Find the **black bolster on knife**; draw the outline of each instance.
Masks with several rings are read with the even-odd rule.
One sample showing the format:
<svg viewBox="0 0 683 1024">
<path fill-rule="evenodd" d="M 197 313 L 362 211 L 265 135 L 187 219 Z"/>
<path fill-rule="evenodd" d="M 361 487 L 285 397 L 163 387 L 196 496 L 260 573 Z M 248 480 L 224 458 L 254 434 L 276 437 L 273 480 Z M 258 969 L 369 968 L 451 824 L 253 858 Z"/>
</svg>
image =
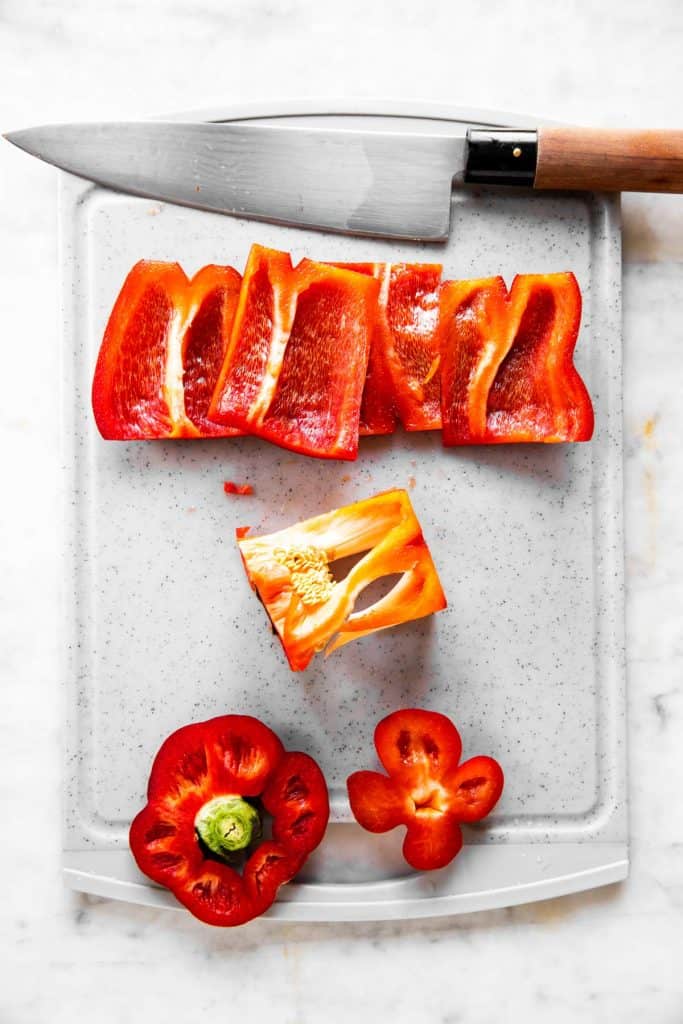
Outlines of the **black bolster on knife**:
<svg viewBox="0 0 683 1024">
<path fill-rule="evenodd" d="M 532 187 L 535 179 L 537 156 L 537 133 L 533 131 L 525 131 L 510 129 L 468 129 L 467 138 L 469 144 L 465 178 L 465 183 L 511 185 Z"/>
</svg>

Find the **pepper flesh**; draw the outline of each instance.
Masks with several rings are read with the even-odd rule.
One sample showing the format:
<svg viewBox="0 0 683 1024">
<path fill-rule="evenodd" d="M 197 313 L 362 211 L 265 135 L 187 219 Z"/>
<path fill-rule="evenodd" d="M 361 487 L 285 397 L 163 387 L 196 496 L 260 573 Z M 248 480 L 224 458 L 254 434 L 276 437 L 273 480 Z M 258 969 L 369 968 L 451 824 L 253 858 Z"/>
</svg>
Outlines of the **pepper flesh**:
<svg viewBox="0 0 683 1024">
<path fill-rule="evenodd" d="M 441 425 L 440 393 L 439 290 L 442 268 L 439 264 L 392 264 L 387 299 L 386 314 L 391 342 L 387 355 L 387 361 L 394 400 L 402 424 L 407 431 L 440 429 Z"/>
<path fill-rule="evenodd" d="M 237 542 L 251 586 L 257 592 L 282 643 L 290 667 L 296 672 L 305 668 L 317 652 L 325 649 L 327 654 L 356 638 L 445 609 L 447 603 L 432 558 L 406 490 L 393 490 L 332 511 L 263 537 L 249 537 L 244 527 L 237 530 Z M 376 579 L 393 574 L 401 574 L 389 593 L 364 610 L 353 611 L 360 593 Z M 335 580 L 329 568 L 334 561 L 365 552 L 342 580 Z"/>
<path fill-rule="evenodd" d="M 392 265 L 384 263 L 335 263 L 331 265 L 375 278 L 379 282 L 378 305 L 371 337 L 370 350 L 362 397 L 359 424 L 360 436 L 384 435 L 394 433 L 397 423 L 397 417 L 391 377 L 387 363 L 387 355 L 392 345 L 386 314 L 386 306 Z"/>
<path fill-rule="evenodd" d="M 407 709 L 392 713 L 377 724 L 374 738 L 377 754 L 387 774 L 371 771 L 358 771 L 348 777 L 347 786 L 352 811 L 359 824 L 370 832 L 382 833 L 404 824 L 407 828 L 403 849 L 405 860 L 417 870 L 429 870 L 443 867 L 450 863 L 462 847 L 461 823 L 470 823 L 481 820 L 493 809 L 503 791 L 504 779 L 500 765 L 491 758 L 478 755 L 459 765 L 462 748 L 460 736 L 455 726 L 444 714 L 420 709 Z"/>
<path fill-rule="evenodd" d="M 223 488 L 225 494 L 230 495 L 248 496 L 253 494 L 253 488 L 249 483 L 239 484 L 232 481 L 224 481 Z"/>
<path fill-rule="evenodd" d="M 305 259 L 293 269 L 289 255 L 255 245 L 251 248 L 230 342 L 208 413 L 213 420 L 265 438 L 288 449 L 323 458 L 355 459 L 357 453 L 362 392 L 368 363 L 379 284 L 374 278 Z"/>
<path fill-rule="evenodd" d="M 572 273 L 516 276 L 509 294 L 501 277 L 440 283 L 442 267 L 437 264 L 350 263 L 322 264 L 304 260 L 294 269 L 288 254 L 254 245 L 242 280 L 231 267 L 207 266 L 190 281 L 177 264 L 140 261 L 128 275 L 109 320 L 96 365 L 92 393 L 94 414 L 101 433 L 108 440 L 224 436 L 251 432 L 292 450 L 323 458 L 355 459 L 359 434 L 391 434 L 399 420 L 408 431 L 443 428 L 443 444 L 582 441 L 593 436 L 593 411 L 586 388 L 572 362 L 581 313 L 581 295 Z"/>
<path fill-rule="evenodd" d="M 188 437 L 231 436 L 240 432 L 209 421 L 207 413 L 237 305 L 242 277 L 231 267 L 206 266 L 190 280 L 177 263 L 139 261 L 128 274 L 109 319 L 96 364 L 92 390 L 92 404 L 97 425 L 104 439 L 131 440 Z"/>
<path fill-rule="evenodd" d="M 589 394 L 572 361 L 581 317 L 581 295 L 573 273 L 556 274 L 516 276 L 509 293 L 502 278 L 447 282 L 442 286 L 440 319 L 442 434 L 444 445 L 541 441 L 546 443 L 590 440 L 595 422 Z"/>
<path fill-rule="evenodd" d="M 439 310 L 439 291 L 442 269 L 440 264 L 343 263 L 334 265 L 374 276 L 380 283 L 377 314 L 361 410 L 361 434 L 382 434 L 394 432 L 397 417 L 407 431 L 439 429 L 441 425 L 440 391 Z"/>
<path fill-rule="evenodd" d="M 240 925 L 264 912 L 272 904 L 281 885 L 291 880 L 323 837 L 329 816 L 327 785 L 317 763 L 305 753 L 285 751 L 279 738 L 267 726 L 251 716 L 227 715 L 183 727 L 168 737 L 156 755 L 149 778 L 147 803 L 132 822 L 129 836 L 130 848 L 141 871 L 170 890 L 183 905 L 204 922 L 220 926 Z M 236 848 L 259 835 L 245 802 L 259 802 L 272 817 L 272 838 L 249 850 L 242 872 L 210 851 L 199 839 L 198 824 L 209 838 L 212 815 L 217 811 L 234 815 L 236 824 L 250 834 L 232 843 L 219 835 L 213 850 Z M 217 798 L 236 797 L 232 804 Z M 214 832 L 222 823 L 213 821 Z"/>
</svg>

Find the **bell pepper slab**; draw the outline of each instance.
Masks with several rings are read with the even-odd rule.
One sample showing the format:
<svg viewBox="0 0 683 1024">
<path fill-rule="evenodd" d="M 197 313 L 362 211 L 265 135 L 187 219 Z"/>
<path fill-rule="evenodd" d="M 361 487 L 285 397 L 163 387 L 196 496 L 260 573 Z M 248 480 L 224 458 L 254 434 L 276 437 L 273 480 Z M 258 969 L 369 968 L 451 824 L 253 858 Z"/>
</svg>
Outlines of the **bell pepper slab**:
<svg viewBox="0 0 683 1024">
<path fill-rule="evenodd" d="M 105 439 L 124 440 L 232 435 L 237 431 L 224 429 L 207 420 L 208 401 L 213 391 L 237 303 L 242 277 L 231 267 L 206 266 L 190 281 L 178 264 L 140 260 L 128 274 L 109 319 L 96 363 L 92 391 L 92 405 L 98 429 Z"/>
<path fill-rule="evenodd" d="M 360 275 L 304 260 L 295 269 L 297 295 L 295 315 L 285 349 L 274 397 L 263 420 L 260 433 L 265 437 L 292 450 L 323 457 L 353 459 L 357 456 L 361 402 L 374 321 L 377 283 Z"/>
<path fill-rule="evenodd" d="M 305 259 L 294 269 L 288 255 L 254 245 L 249 256 L 230 343 L 210 407 L 210 417 L 218 423 L 226 424 L 267 439 L 293 451 L 324 458 L 355 459 L 357 452 L 362 392 L 368 362 L 379 284 L 374 278 Z"/>
<path fill-rule="evenodd" d="M 508 294 L 503 278 L 445 282 L 442 288 L 440 330 L 443 439 L 444 445 L 517 442 L 556 442 L 589 440 L 593 432 L 593 410 L 588 392 L 572 361 L 581 317 L 581 295 L 574 274 L 567 273 L 544 275 L 517 275 Z"/>
<path fill-rule="evenodd" d="M 198 430 L 201 437 L 222 436 L 233 436 L 241 432 L 220 426 L 208 418 L 208 409 L 223 362 L 237 306 L 241 285 L 241 276 L 232 268 L 209 265 L 201 269 L 192 280 L 189 287 L 193 294 L 196 311 L 190 317 L 182 348 L 183 374 L 183 391 L 186 416 Z"/>
<path fill-rule="evenodd" d="M 386 355 L 394 402 L 402 424 L 407 431 L 440 429 L 441 425 L 440 380 L 439 296 L 442 267 L 437 264 L 392 264 L 387 296 L 386 315 L 391 343 Z"/>
<path fill-rule="evenodd" d="M 361 434 L 391 433 L 395 427 L 397 417 L 408 432 L 441 428 L 440 381 L 440 344 L 438 331 L 439 309 L 439 291 L 442 269 L 440 264 L 345 263 L 336 265 L 376 277 L 380 283 L 377 316 L 364 392 L 361 419 Z"/>
<path fill-rule="evenodd" d="M 387 355 L 393 345 L 386 316 L 386 306 L 391 274 L 391 265 L 386 263 L 335 263 L 334 266 L 373 277 L 379 281 L 378 306 L 372 334 L 368 364 L 362 397 L 359 426 L 360 436 L 386 435 L 395 432 L 397 419 L 392 382 L 387 363 Z"/>
<path fill-rule="evenodd" d="M 407 709 L 394 712 L 378 723 L 374 737 L 375 747 L 387 775 L 373 771 L 358 771 L 348 777 L 347 786 L 352 813 L 361 826 L 372 833 L 382 833 L 401 825 L 407 826 L 402 851 L 407 862 L 416 870 L 430 870 L 443 867 L 450 863 L 461 849 L 463 841 L 460 825 L 480 820 L 489 814 L 499 799 L 504 785 L 503 772 L 495 759 L 479 755 L 459 765 L 462 748 L 459 732 L 447 716 L 436 712 L 419 709 Z"/>
<path fill-rule="evenodd" d="M 237 542 L 250 584 L 264 605 L 293 672 L 305 669 L 317 652 L 325 650 L 327 654 L 356 638 L 445 609 L 446 600 L 430 553 L 406 490 L 395 490 L 331 511 L 266 536 L 250 537 L 246 527 L 237 529 Z M 364 610 L 353 611 L 360 593 L 374 581 L 391 573 L 401 575 L 389 593 Z M 329 566 L 335 561 L 365 552 L 344 578 L 336 581 Z"/>
<path fill-rule="evenodd" d="M 208 413 L 215 422 L 239 425 L 250 432 L 252 424 L 263 417 L 272 399 L 288 335 L 291 328 L 296 297 L 294 292 L 293 269 L 289 254 L 252 244 L 245 270 L 230 341 Z"/>
<path fill-rule="evenodd" d="M 182 905 L 204 922 L 218 926 L 240 925 L 267 910 L 276 898 L 279 887 L 292 879 L 324 835 L 329 815 L 327 784 L 316 762 L 304 753 L 286 751 L 274 731 L 251 716 L 227 715 L 182 727 L 165 740 L 153 762 L 148 785 L 147 803 L 131 823 L 129 845 L 140 870 L 159 884 L 169 888 Z M 261 806 L 272 818 L 272 839 L 262 840 Z"/>
</svg>

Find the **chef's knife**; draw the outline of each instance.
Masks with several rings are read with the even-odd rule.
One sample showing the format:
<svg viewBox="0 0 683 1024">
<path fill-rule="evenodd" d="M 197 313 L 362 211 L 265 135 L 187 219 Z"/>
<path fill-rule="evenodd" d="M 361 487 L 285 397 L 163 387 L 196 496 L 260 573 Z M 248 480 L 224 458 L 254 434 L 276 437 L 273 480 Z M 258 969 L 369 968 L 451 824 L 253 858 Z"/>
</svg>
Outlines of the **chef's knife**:
<svg viewBox="0 0 683 1024">
<path fill-rule="evenodd" d="M 490 184 L 544 189 L 683 192 L 683 131 L 606 131 L 599 129 L 544 127 L 535 131 L 491 128 L 469 128 L 454 123 L 443 132 L 367 130 L 230 122 L 153 122 L 56 125 L 12 132 L 5 138 L 26 151 L 65 170 L 113 189 L 202 209 L 280 223 L 359 234 L 438 241 L 447 238 L 450 225 L 450 198 L 453 185 Z"/>
</svg>

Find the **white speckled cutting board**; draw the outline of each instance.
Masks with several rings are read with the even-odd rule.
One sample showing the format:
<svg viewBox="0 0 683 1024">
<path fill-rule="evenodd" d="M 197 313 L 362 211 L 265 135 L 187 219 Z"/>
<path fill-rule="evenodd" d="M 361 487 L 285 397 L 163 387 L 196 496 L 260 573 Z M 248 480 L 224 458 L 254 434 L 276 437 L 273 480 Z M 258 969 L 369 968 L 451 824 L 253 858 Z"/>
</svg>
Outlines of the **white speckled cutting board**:
<svg viewBox="0 0 683 1024">
<path fill-rule="evenodd" d="M 333 823 L 300 884 L 287 886 L 270 914 L 297 920 L 419 916 L 506 905 L 614 881 L 627 873 L 621 466 L 620 226 L 617 201 L 598 196 L 465 192 L 453 196 L 453 232 L 447 246 L 390 242 L 303 231 L 200 212 L 116 194 L 64 174 L 60 191 L 64 301 L 64 431 L 68 472 L 67 570 L 69 589 L 68 736 L 64 867 L 69 884 L 86 891 L 170 907 L 174 899 L 139 874 L 127 849 L 127 825 L 142 804 L 151 761 L 163 738 L 178 726 L 225 712 L 251 713 L 266 720 L 286 742 L 318 758 L 330 785 Z M 129 268 L 140 258 L 178 260 L 189 274 L 207 263 L 227 263 L 242 271 L 251 243 L 257 242 L 323 261 L 441 261 L 447 278 L 573 270 L 583 291 L 583 318 L 575 359 L 595 402 L 596 432 L 590 444 L 501 446 L 443 450 L 437 433 L 362 440 L 357 463 L 329 463 L 296 456 L 256 439 L 117 443 L 100 440 L 89 408 L 92 371 L 108 315 Z M 351 644 L 300 674 L 291 673 L 259 603 L 248 587 L 233 538 L 238 524 L 264 532 L 397 485 L 408 488 L 450 602 L 447 612 Z M 417 877 L 401 861 L 401 829 L 380 838 L 363 832 L 351 819 L 343 782 L 352 770 L 376 765 L 371 736 L 377 719 L 406 704 L 434 708 L 451 716 L 461 731 L 465 755 L 492 754 L 504 767 L 507 785 L 495 813 L 483 826 L 467 831 L 465 851 L 444 871 Z M 254 496 L 228 499 L 221 488 L 225 478 L 252 483 Z"/>
</svg>

